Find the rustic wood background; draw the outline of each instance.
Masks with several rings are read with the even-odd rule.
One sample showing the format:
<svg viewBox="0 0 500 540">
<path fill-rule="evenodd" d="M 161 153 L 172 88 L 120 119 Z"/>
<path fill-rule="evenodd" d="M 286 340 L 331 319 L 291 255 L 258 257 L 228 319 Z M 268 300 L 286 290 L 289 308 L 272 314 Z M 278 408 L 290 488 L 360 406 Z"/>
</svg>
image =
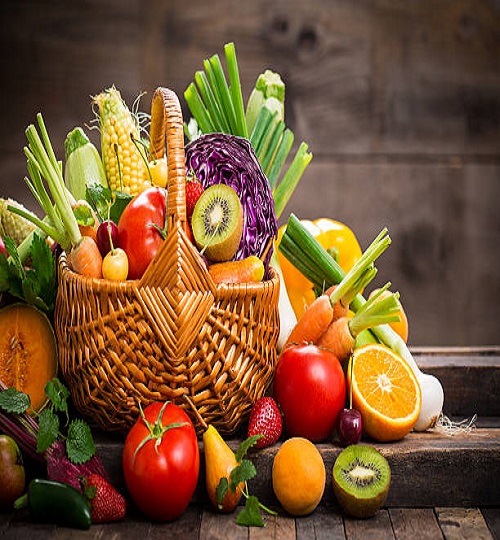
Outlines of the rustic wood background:
<svg viewBox="0 0 500 540">
<path fill-rule="evenodd" d="M 228 40 L 236 44 L 245 98 L 259 75 L 268 66 L 281 74 L 287 85 L 286 119 L 299 141 L 306 140 L 315 156 L 287 209 L 304 218 L 327 216 L 346 222 L 355 232 L 364 248 L 384 225 L 388 227 L 394 243 L 379 262 L 379 283 L 389 280 L 400 293 L 410 319 L 410 345 L 483 345 L 499 343 L 500 297 L 500 2 L 496 0 L 366 0 L 354 3 L 348 0 L 231 0 L 176 2 L 172 0 L 85 0 L 77 3 L 64 0 L 1 1 L 2 70 L 0 140 L 0 196 L 14 196 L 36 210 L 25 184 L 24 129 L 42 111 L 59 156 L 65 135 L 74 126 L 92 122 L 90 96 L 115 83 L 129 104 L 143 91 L 142 108 L 148 111 L 152 92 L 158 85 L 171 87 L 181 95 L 206 57 L 221 51 Z"/>
</svg>

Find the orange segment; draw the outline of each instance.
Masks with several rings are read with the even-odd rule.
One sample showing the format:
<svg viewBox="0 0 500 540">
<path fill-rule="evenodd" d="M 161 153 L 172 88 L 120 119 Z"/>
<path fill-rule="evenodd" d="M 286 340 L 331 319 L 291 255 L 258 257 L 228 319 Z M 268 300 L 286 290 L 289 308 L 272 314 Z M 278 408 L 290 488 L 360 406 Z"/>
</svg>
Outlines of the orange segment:
<svg viewBox="0 0 500 540">
<path fill-rule="evenodd" d="M 363 428 L 366 434 L 378 441 L 392 441 L 401 439 L 410 432 L 417 420 L 420 412 L 422 399 L 420 386 L 415 374 L 406 361 L 389 348 L 380 344 L 369 344 L 355 350 L 350 362 L 348 373 L 349 384 L 351 384 L 351 365 L 352 367 L 352 384 L 353 406 L 361 412 L 363 419 Z"/>
</svg>

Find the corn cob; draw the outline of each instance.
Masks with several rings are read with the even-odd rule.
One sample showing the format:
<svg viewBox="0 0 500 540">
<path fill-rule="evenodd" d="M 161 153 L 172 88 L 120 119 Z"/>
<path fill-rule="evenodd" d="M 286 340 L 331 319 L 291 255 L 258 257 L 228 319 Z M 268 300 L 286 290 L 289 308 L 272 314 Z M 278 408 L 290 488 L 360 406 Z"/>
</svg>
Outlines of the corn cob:
<svg viewBox="0 0 500 540">
<path fill-rule="evenodd" d="M 147 170 L 144 151 L 141 147 L 138 122 L 121 97 L 120 92 L 113 87 L 102 92 L 93 98 L 94 103 L 98 106 L 99 110 L 101 138 L 101 155 L 108 183 L 110 189 L 124 192 L 135 195 L 150 186 L 149 177 Z"/>
<path fill-rule="evenodd" d="M 6 199 L 0 198 L 0 234 L 4 236 L 8 236 L 13 239 L 17 246 L 36 228 L 35 225 L 26 219 L 8 210 L 7 205 L 14 206 L 28 212 L 28 210 L 20 203 L 10 198 Z"/>
</svg>

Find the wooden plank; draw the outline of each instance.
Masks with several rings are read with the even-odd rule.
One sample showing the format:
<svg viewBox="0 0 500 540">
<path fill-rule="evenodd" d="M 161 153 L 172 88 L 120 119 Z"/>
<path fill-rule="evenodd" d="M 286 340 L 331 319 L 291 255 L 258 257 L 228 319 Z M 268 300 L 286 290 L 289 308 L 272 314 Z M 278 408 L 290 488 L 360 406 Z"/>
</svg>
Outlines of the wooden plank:
<svg viewBox="0 0 500 540">
<path fill-rule="evenodd" d="M 494 539 L 500 539 L 500 506 L 495 508 L 485 508 L 481 509 L 481 512 Z"/>
<path fill-rule="evenodd" d="M 437 505 L 455 505 L 459 506 L 476 505 L 492 506 L 500 504 L 500 493 L 491 480 L 496 474 L 500 474 L 500 433 L 498 429 L 477 429 L 467 433 L 462 433 L 451 436 L 444 435 L 438 432 L 418 433 L 411 433 L 398 443 L 374 444 L 387 458 L 391 467 L 392 477 L 387 503 L 389 506 L 420 507 L 431 507 Z M 258 471 L 257 478 L 252 481 L 251 491 L 262 500 L 271 504 L 277 504 L 269 481 L 273 457 L 278 449 L 276 445 L 252 455 L 252 459 Z M 321 443 L 317 446 L 324 460 L 327 474 L 325 493 L 320 506 L 328 507 L 334 504 L 333 490 L 331 490 L 331 471 L 335 460 L 341 450 L 336 444 Z M 461 478 L 461 484 L 457 485 L 456 478 Z M 407 488 L 410 481 L 411 489 Z"/>
<path fill-rule="evenodd" d="M 441 531 L 435 514 L 432 508 L 389 508 L 389 513 L 396 540 L 412 540 L 418 536 L 419 540 L 433 540 L 441 537 Z"/>
<path fill-rule="evenodd" d="M 296 526 L 297 538 L 301 540 L 345 540 L 345 535 L 343 521 L 342 517 L 338 509 L 332 508 L 319 508 L 310 515 L 296 519 Z"/>
<path fill-rule="evenodd" d="M 256 527 L 251 527 L 249 530 L 249 540 L 266 540 L 270 539 L 277 540 L 296 540 L 295 519 L 285 514 L 275 515 L 264 514 L 263 519 L 266 526 L 262 528 Z"/>
<path fill-rule="evenodd" d="M 469 506 L 491 506 L 500 505 L 500 493 L 491 478 L 500 477 L 500 430 L 497 423 L 492 427 L 480 427 L 451 436 L 440 430 L 434 430 L 424 433 L 410 433 L 402 441 L 383 444 L 364 441 L 375 446 L 388 458 L 391 467 L 392 479 L 387 505 L 398 507 Z M 249 482 L 249 491 L 269 506 L 279 508 L 279 504 L 273 492 L 271 483 L 272 463 L 281 442 L 269 447 L 249 454 L 257 470 L 257 476 Z M 96 433 L 96 448 L 106 463 L 116 463 L 111 468 L 115 485 L 123 489 L 123 476 L 117 465 L 121 458 L 121 447 L 112 436 Z M 335 505 L 331 481 L 331 471 L 335 460 L 341 449 L 333 439 L 330 443 L 322 443 L 317 446 L 324 460 L 327 474 L 326 487 L 320 507 L 329 508 Z M 204 472 L 202 467 L 199 483 L 193 499 L 198 504 L 207 502 L 204 484 Z M 227 440 L 232 449 L 238 447 L 238 440 Z M 457 485 L 457 478 L 461 478 L 461 484 Z M 407 488 L 411 480 L 411 489 Z"/>
<path fill-rule="evenodd" d="M 493 538 L 479 509 L 475 508 L 436 508 L 436 512 L 440 526 L 446 539 L 447 540 L 489 540 Z"/>
<path fill-rule="evenodd" d="M 227 20 L 236 14 L 232 0 L 221 0 L 214 6 L 200 0 L 193 0 L 189 10 L 176 3 L 126 1 L 118 3 L 91 1 L 84 7 L 59 1 L 49 4 L 7 1 L 2 2 L 3 34 L 11 54 L 4 59 L 5 84 L 1 94 L 3 103 L 14 103 L 25 121 L 27 110 L 43 103 L 49 117 L 64 116 L 76 121 L 90 95 L 113 82 L 130 98 L 142 90 L 150 91 L 158 84 L 169 85 L 181 94 L 206 56 L 222 50 L 222 44 L 236 39 L 246 96 L 259 73 L 269 65 L 284 75 L 288 86 L 289 106 L 288 116 L 300 137 L 309 140 L 319 155 L 386 153 L 498 155 L 499 111 L 498 42 L 495 38 L 500 16 L 490 2 L 480 1 L 472 9 L 465 0 L 458 0 L 451 5 L 445 0 L 393 4 L 380 0 L 352 4 L 339 1 L 312 0 L 306 5 L 299 0 L 276 0 L 271 6 L 262 0 L 237 5 L 238 30 Z M 189 47 L 186 43 L 184 28 L 190 28 Z"/>
<path fill-rule="evenodd" d="M 423 348 L 412 351 L 416 362 L 424 372 L 435 375 L 442 383 L 445 396 L 444 411 L 446 415 L 471 417 L 475 415 L 482 416 L 500 416 L 500 402 L 497 391 L 500 386 L 500 350 L 493 347 L 475 351 L 468 348 L 449 348 L 445 350 L 432 350 Z M 474 384 L 469 383 L 474 380 Z"/>
<path fill-rule="evenodd" d="M 389 515 L 387 509 L 381 509 L 376 513 L 374 517 L 364 520 L 355 519 L 346 517 L 344 518 L 345 534 L 347 540 L 375 540 L 384 539 L 388 540 L 397 538 L 394 533 Z"/>
<path fill-rule="evenodd" d="M 199 534 L 200 540 L 217 540 L 222 539 L 241 540 L 245 540 L 249 538 L 248 528 L 240 526 L 236 524 L 236 517 L 235 513 L 227 514 L 219 514 L 206 509 L 203 513 Z"/>
</svg>

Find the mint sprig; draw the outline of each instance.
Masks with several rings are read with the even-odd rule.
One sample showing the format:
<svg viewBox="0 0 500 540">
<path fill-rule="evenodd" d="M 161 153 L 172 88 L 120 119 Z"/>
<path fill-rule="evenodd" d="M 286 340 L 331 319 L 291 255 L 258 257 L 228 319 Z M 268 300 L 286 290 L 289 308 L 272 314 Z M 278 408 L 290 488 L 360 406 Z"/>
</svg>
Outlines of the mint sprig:
<svg viewBox="0 0 500 540">
<path fill-rule="evenodd" d="M 24 393 L 20 392 L 14 388 L 9 388 L 1 392 L 0 393 L 0 408 L 7 412 L 7 413 L 20 414 L 24 413 L 30 406 L 30 399 L 28 395 Z"/>
<path fill-rule="evenodd" d="M 77 465 L 84 463 L 91 459 L 96 452 L 95 445 L 90 428 L 86 422 L 80 419 L 74 419 L 69 422 L 68 403 L 67 401 L 70 395 L 69 390 L 58 378 L 54 378 L 45 385 L 45 392 L 49 401 L 41 413 L 30 412 L 38 420 L 37 440 L 37 452 L 43 453 L 59 439 L 65 441 L 66 453 L 69 461 Z M 0 409 L 12 414 L 23 414 L 27 412 L 31 405 L 30 399 L 28 395 L 12 387 L 0 392 Z M 68 428 L 65 436 L 61 431 L 60 414 L 65 417 Z"/>
<path fill-rule="evenodd" d="M 235 454 L 238 465 L 232 469 L 229 476 L 229 480 L 225 477 L 221 478 L 216 489 L 217 502 L 220 508 L 222 504 L 222 501 L 228 490 L 231 490 L 234 494 L 242 482 L 244 486 L 242 493 L 246 500 L 244 509 L 240 511 L 235 522 L 239 525 L 248 527 L 253 526 L 263 527 L 265 525 L 261 513 L 261 509 L 272 515 L 276 515 L 276 513 L 268 508 L 259 501 L 257 497 L 249 494 L 248 486 L 247 482 L 256 476 L 257 472 L 255 467 L 251 461 L 245 458 L 248 451 L 263 435 L 254 435 L 244 440 L 239 446 Z"/>
</svg>

